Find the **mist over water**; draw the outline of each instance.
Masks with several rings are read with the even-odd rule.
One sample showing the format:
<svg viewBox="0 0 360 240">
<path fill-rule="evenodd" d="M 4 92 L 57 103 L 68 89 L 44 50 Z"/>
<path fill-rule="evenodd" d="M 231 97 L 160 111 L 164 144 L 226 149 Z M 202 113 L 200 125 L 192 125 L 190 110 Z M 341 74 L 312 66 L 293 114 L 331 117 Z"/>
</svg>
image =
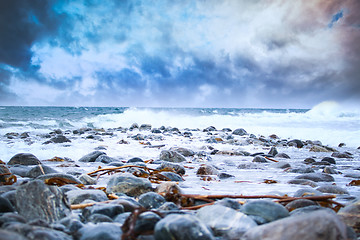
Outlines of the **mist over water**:
<svg viewBox="0 0 360 240">
<path fill-rule="evenodd" d="M 334 102 L 324 102 L 310 109 L 254 109 L 248 108 L 244 109 L 238 108 L 157 108 L 87 107 L 11 107 L 1 107 L 0 112 L 0 134 L 5 134 L 9 132 L 47 132 L 59 128 L 64 130 L 88 127 L 97 128 L 116 128 L 120 127 L 129 128 L 133 123 L 142 124 L 150 124 L 154 127 L 168 126 L 180 128 L 202 129 L 212 125 L 218 129 L 229 128 L 233 130 L 237 128 L 243 128 L 249 133 L 267 136 L 271 134 L 276 134 L 281 138 L 298 138 L 304 140 L 320 140 L 324 144 L 333 146 L 343 142 L 350 147 L 360 147 L 360 111 L 347 109 Z"/>
</svg>

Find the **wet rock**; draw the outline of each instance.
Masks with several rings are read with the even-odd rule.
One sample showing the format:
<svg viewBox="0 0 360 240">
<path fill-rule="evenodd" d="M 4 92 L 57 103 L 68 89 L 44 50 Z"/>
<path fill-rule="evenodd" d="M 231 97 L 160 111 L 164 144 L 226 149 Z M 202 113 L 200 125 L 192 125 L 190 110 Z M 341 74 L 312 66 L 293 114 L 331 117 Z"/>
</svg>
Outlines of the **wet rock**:
<svg viewBox="0 0 360 240">
<path fill-rule="evenodd" d="M 297 139 L 293 139 L 295 140 L 291 140 L 287 142 L 288 146 L 293 146 L 298 148 L 302 148 L 304 145 L 304 144 L 301 140 Z"/>
<path fill-rule="evenodd" d="M 110 218 L 113 218 L 119 214 L 123 213 L 124 212 L 124 208 L 122 205 L 116 204 L 96 204 L 90 207 L 87 207 L 82 210 L 82 215 L 85 219 L 89 219 L 90 216 L 96 214 L 101 214 L 106 216 Z"/>
<path fill-rule="evenodd" d="M 72 234 L 76 233 L 79 229 L 81 229 L 84 225 L 80 220 L 79 218 L 75 218 L 75 217 L 71 215 L 68 217 L 66 217 L 60 220 L 59 223 L 63 225 L 65 227 L 66 231 Z"/>
<path fill-rule="evenodd" d="M 116 193 L 114 194 L 121 193 L 135 197 L 139 196 L 144 193 L 149 192 L 153 190 L 152 187 L 151 182 L 147 179 L 134 177 L 132 174 L 127 173 L 125 174 L 118 174 L 114 175 L 110 178 L 108 183 L 107 186 L 107 193 Z"/>
<path fill-rule="evenodd" d="M 323 185 L 325 186 L 321 186 L 316 189 L 317 190 L 324 193 L 341 194 L 349 194 L 349 192 L 345 189 L 335 185 Z"/>
<path fill-rule="evenodd" d="M 144 131 L 148 130 L 149 132 L 151 130 L 152 126 L 153 125 L 147 124 L 142 124 L 139 129 L 139 130 Z"/>
<path fill-rule="evenodd" d="M 11 223 L 26 223 L 26 219 L 17 213 L 11 212 L 5 212 L 7 213 L 2 213 L 0 216 L 0 227 L 3 228 L 7 225 Z"/>
<path fill-rule="evenodd" d="M 169 211 L 174 210 L 179 210 L 179 208 L 175 203 L 171 202 L 165 202 L 165 203 L 161 205 L 158 209 L 159 210 Z"/>
<path fill-rule="evenodd" d="M 181 154 L 175 151 L 167 150 L 162 150 L 160 154 L 160 160 L 162 160 L 172 162 L 182 162 L 186 161 L 185 157 Z"/>
<path fill-rule="evenodd" d="M 102 154 L 96 158 L 95 161 L 95 162 L 99 162 L 107 164 L 118 161 L 117 159 L 110 157 L 104 154 Z"/>
<path fill-rule="evenodd" d="M 0 229 L 0 235 L 2 240 L 27 240 L 29 239 L 24 236 L 15 232 L 2 229 Z"/>
<path fill-rule="evenodd" d="M 218 177 L 221 179 L 225 179 L 234 177 L 236 176 L 227 173 L 221 172 L 223 173 L 218 174 Z"/>
<path fill-rule="evenodd" d="M 315 182 L 334 182 L 335 180 L 332 176 L 324 173 L 305 173 L 307 174 L 303 174 L 296 177 L 296 179 L 306 179 L 311 180 Z"/>
<path fill-rule="evenodd" d="M 126 212 L 119 214 L 115 217 L 114 222 L 120 223 L 122 225 L 124 224 L 126 220 L 132 213 L 133 212 Z"/>
<path fill-rule="evenodd" d="M 315 159 L 311 158 L 306 158 L 304 161 L 304 163 L 308 163 L 307 164 L 316 162 Z"/>
<path fill-rule="evenodd" d="M 314 239 L 321 240 L 347 240 L 347 230 L 345 225 L 334 213 L 320 210 L 322 211 L 317 211 L 307 214 L 294 216 L 289 218 L 285 218 L 274 222 L 253 228 L 245 233 L 242 239 L 247 240 L 256 240 L 260 239 L 265 240 L 287 239 L 298 240 L 310 240 Z"/>
<path fill-rule="evenodd" d="M 290 170 L 290 172 L 295 173 L 313 173 L 315 172 L 313 168 L 307 167 L 300 167 L 298 168 L 294 168 Z"/>
<path fill-rule="evenodd" d="M 112 218 L 109 217 L 105 215 L 101 214 L 100 214 L 95 213 L 91 215 L 87 218 L 87 222 L 90 222 L 95 224 L 99 223 L 108 222 L 113 222 Z"/>
<path fill-rule="evenodd" d="M 163 197 L 165 195 L 170 195 L 170 196 L 174 194 L 182 193 L 181 189 L 176 183 L 170 182 L 163 182 L 156 187 L 155 192 L 160 193 L 162 193 Z"/>
<path fill-rule="evenodd" d="M 207 132 L 216 131 L 217 130 L 214 126 L 210 126 L 208 127 L 204 129 L 203 128 L 203 132 Z"/>
<path fill-rule="evenodd" d="M 339 172 L 332 167 L 330 167 L 326 166 L 325 168 L 324 166 L 323 173 L 332 174 L 339 174 Z"/>
<path fill-rule="evenodd" d="M 224 199 L 219 200 L 214 203 L 214 205 L 219 205 L 234 209 L 234 210 L 238 210 L 241 209 L 242 206 L 241 205 L 239 202 L 233 199 L 228 198 L 224 198 Z"/>
<path fill-rule="evenodd" d="M 50 240 L 70 240 L 74 239 L 69 235 L 61 231 L 58 231 L 53 229 L 36 227 L 26 235 L 28 239 L 35 240 L 41 239 Z"/>
<path fill-rule="evenodd" d="M 105 193 L 101 190 L 92 189 L 88 189 L 86 190 L 71 190 L 65 193 L 66 196 L 68 200 L 71 205 L 75 204 L 79 204 L 86 200 L 92 200 L 96 202 L 100 202 L 108 200 L 108 199 Z"/>
<path fill-rule="evenodd" d="M 71 210 L 62 191 L 56 186 L 49 186 L 38 180 L 35 180 L 28 183 L 19 186 L 16 191 L 16 209 L 20 215 L 24 217 L 29 220 L 36 218 L 44 220 L 51 223 L 56 221 L 70 214 Z"/>
<path fill-rule="evenodd" d="M 252 162 L 263 163 L 267 163 L 268 162 L 265 157 L 263 157 L 258 155 L 254 157 L 252 161 Z"/>
<path fill-rule="evenodd" d="M 131 212 L 135 210 L 136 208 L 140 208 L 142 206 L 134 198 L 126 196 L 122 196 L 117 199 L 112 201 L 113 204 L 118 204 L 123 206 L 125 212 Z"/>
<path fill-rule="evenodd" d="M 78 231 L 76 235 L 77 235 L 77 239 L 82 240 L 117 240 L 121 239 L 122 233 L 121 229 L 121 225 L 117 223 L 108 223 L 104 222 L 106 223 L 91 224 L 87 224 Z"/>
<path fill-rule="evenodd" d="M 334 152 L 331 156 L 333 157 L 340 158 L 353 158 L 353 156 L 349 153 L 346 152 L 342 153 L 338 152 Z"/>
<path fill-rule="evenodd" d="M 292 179 L 294 180 L 289 180 L 288 183 L 289 184 L 307 185 L 311 186 L 312 187 L 317 187 L 318 185 L 318 184 L 311 180 L 303 179 Z"/>
<path fill-rule="evenodd" d="M 66 137 L 63 135 L 60 134 L 56 135 L 57 136 L 51 138 L 50 141 L 54 143 L 60 143 L 71 142 L 71 140 L 70 140 Z"/>
<path fill-rule="evenodd" d="M 288 168 L 292 167 L 291 166 L 289 163 L 285 162 L 277 162 L 272 164 L 271 163 L 271 167 L 283 169 Z"/>
<path fill-rule="evenodd" d="M 297 199 L 293 201 L 292 201 L 285 206 L 288 211 L 292 211 L 296 209 L 305 207 L 315 205 L 317 205 L 317 203 L 311 200 L 305 199 Z"/>
<path fill-rule="evenodd" d="M 235 239 L 239 238 L 242 234 L 253 227 L 257 226 L 253 219 L 246 215 L 231 208 L 219 205 L 213 205 L 211 206 L 207 206 L 200 209 L 196 214 L 197 217 L 210 228 L 213 230 L 215 236 L 222 236 L 228 239 Z"/>
<path fill-rule="evenodd" d="M 186 240 L 190 239 L 195 240 L 216 240 L 209 228 L 196 217 L 191 215 L 185 214 L 170 214 L 158 222 L 155 226 L 154 235 L 156 240 L 166 240 L 171 239 L 182 240 Z"/>
<path fill-rule="evenodd" d="M 281 158 L 290 159 L 290 156 L 285 153 L 279 153 L 274 157 Z"/>
<path fill-rule="evenodd" d="M 36 178 L 41 175 L 54 173 L 58 173 L 58 171 L 53 168 L 50 167 L 45 165 L 39 165 L 32 168 L 27 172 L 26 176 L 32 178 Z"/>
<path fill-rule="evenodd" d="M 345 225 L 352 227 L 355 231 L 355 232 L 359 234 L 360 232 L 360 200 L 357 201 L 348 205 L 341 209 L 340 210 L 338 213 L 339 217 L 347 224 Z"/>
<path fill-rule="evenodd" d="M 158 168 L 157 168 L 158 170 L 167 169 L 175 171 L 177 174 L 184 175 L 185 173 L 185 168 L 182 166 L 178 164 L 169 162 L 162 162 Z"/>
<path fill-rule="evenodd" d="M 299 208 L 298 208 L 290 212 L 290 215 L 293 216 L 299 215 L 302 214 L 307 214 L 315 211 L 322 210 L 329 211 L 334 213 L 334 211 L 332 209 L 319 206 L 320 205 L 308 205 L 310 206 L 306 206 Z"/>
<path fill-rule="evenodd" d="M 164 171 L 160 173 L 159 172 L 158 177 L 161 179 L 167 181 L 172 181 L 179 182 L 184 181 L 181 176 L 173 172 L 168 172 Z"/>
<path fill-rule="evenodd" d="M 19 153 L 12 157 L 7 164 L 8 165 L 17 165 L 15 164 L 24 165 L 37 165 L 41 164 L 41 163 L 37 157 L 32 154 L 28 153 Z"/>
<path fill-rule="evenodd" d="M 249 134 L 242 128 L 240 128 L 235 130 L 231 133 L 234 135 L 240 135 L 241 136 Z"/>
<path fill-rule="evenodd" d="M 174 147 L 170 148 L 171 151 L 175 151 L 186 157 L 194 156 L 195 154 L 195 152 L 190 149 L 179 147 Z"/>
<path fill-rule="evenodd" d="M 144 163 L 144 161 L 142 159 L 138 157 L 135 157 L 130 159 L 126 162 L 129 163 L 138 163 L 139 162 Z"/>
<path fill-rule="evenodd" d="M 280 219 L 289 216 L 289 213 L 287 209 L 281 205 L 267 200 L 256 200 L 245 203 L 242 207 L 240 211 L 248 215 L 258 217 L 254 219 L 259 223 L 262 224 L 262 223 L 266 223 Z M 261 222 L 257 221 L 261 220 Z"/>
<path fill-rule="evenodd" d="M 135 234 L 139 234 L 148 232 L 154 230 L 156 224 L 161 220 L 160 216 L 152 212 L 146 212 L 142 213 L 138 216 L 134 229 Z"/>
<path fill-rule="evenodd" d="M 69 174 L 59 173 L 48 173 L 50 174 L 41 175 L 36 178 L 36 179 L 41 180 L 45 180 L 53 178 L 59 178 L 66 179 L 69 184 L 81 184 L 81 183 L 78 179 L 73 176 Z"/>
<path fill-rule="evenodd" d="M 79 180 L 85 185 L 95 185 L 97 182 L 97 180 L 93 178 L 86 174 L 83 174 L 79 176 Z"/>
<path fill-rule="evenodd" d="M 334 158 L 330 157 L 324 157 L 321 161 L 323 162 L 327 162 L 332 164 L 336 164 L 336 162 Z"/>
<path fill-rule="evenodd" d="M 14 212 L 15 210 L 13 206 L 9 200 L 5 198 L 0 196 L 0 213 L 10 212 Z"/>
<path fill-rule="evenodd" d="M 92 152 L 80 158 L 78 161 L 83 162 L 95 162 L 97 158 L 101 155 L 107 154 L 106 153 L 99 151 L 95 151 L 93 152 Z"/>
<path fill-rule="evenodd" d="M 141 205 L 147 209 L 156 209 L 166 202 L 165 198 L 158 194 L 153 192 L 149 192 L 141 195 L 140 196 L 138 201 Z"/>
<path fill-rule="evenodd" d="M 294 197 L 298 197 L 315 196 L 319 196 L 323 195 L 323 193 L 317 190 L 309 188 L 303 188 L 298 190 L 294 193 Z"/>
<path fill-rule="evenodd" d="M 219 173 L 217 169 L 214 167 L 210 165 L 204 164 L 202 165 L 198 168 L 198 169 L 196 173 L 198 175 L 217 175 Z"/>
<path fill-rule="evenodd" d="M 3 185 L 1 184 L 6 183 L 8 178 L 12 175 L 8 167 L 4 164 L 0 164 L 0 185 Z"/>
<path fill-rule="evenodd" d="M 314 145 L 308 150 L 311 152 L 331 152 L 330 150 L 324 147 L 318 145 Z"/>
<path fill-rule="evenodd" d="M 268 153 L 270 155 L 274 157 L 275 156 L 279 153 L 278 152 L 276 148 L 277 147 L 271 147 L 271 148 Z"/>
</svg>

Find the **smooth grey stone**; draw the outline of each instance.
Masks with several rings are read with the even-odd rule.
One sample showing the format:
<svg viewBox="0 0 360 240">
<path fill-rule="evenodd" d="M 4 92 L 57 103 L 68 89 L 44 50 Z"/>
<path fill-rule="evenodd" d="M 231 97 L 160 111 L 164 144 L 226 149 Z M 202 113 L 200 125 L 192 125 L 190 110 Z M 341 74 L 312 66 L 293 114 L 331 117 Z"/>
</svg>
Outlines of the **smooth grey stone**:
<svg viewBox="0 0 360 240">
<path fill-rule="evenodd" d="M 30 170 L 32 169 L 32 166 L 28 165 L 23 165 L 15 164 L 17 165 L 13 165 L 9 167 L 10 172 L 13 174 L 23 177 L 29 177 L 28 175 Z"/>
<path fill-rule="evenodd" d="M 224 199 L 219 200 L 214 203 L 214 205 L 219 205 L 234 209 L 234 210 L 238 210 L 241 209 L 242 205 L 237 201 L 233 199 L 228 198 L 224 198 Z"/>
<path fill-rule="evenodd" d="M 137 197 L 144 193 L 148 192 L 153 191 L 151 183 L 148 179 L 136 177 L 129 173 L 125 173 L 123 174 L 116 174 L 111 177 L 108 182 L 107 187 L 106 189 L 107 193 L 123 193 L 129 196 Z"/>
<path fill-rule="evenodd" d="M 311 196 L 319 196 L 323 195 L 323 193 L 317 190 L 310 188 L 303 188 L 298 190 L 294 193 L 294 197 L 298 197 Z"/>
<path fill-rule="evenodd" d="M 66 192 L 65 194 L 70 204 L 79 204 L 86 200 L 92 200 L 96 202 L 98 202 L 107 201 L 108 199 L 104 191 L 100 190 L 93 189 L 89 189 L 87 190 L 71 190 Z"/>
<path fill-rule="evenodd" d="M 29 239 L 24 236 L 15 232 L 2 229 L 0 229 L 0 232 L 1 240 L 27 240 Z"/>
<path fill-rule="evenodd" d="M 353 156 L 349 153 L 345 152 L 343 153 L 335 152 L 330 156 L 338 158 L 353 158 Z"/>
<path fill-rule="evenodd" d="M 221 179 L 225 179 L 234 177 L 236 176 L 227 173 L 221 172 L 223 173 L 218 174 L 218 177 Z"/>
<path fill-rule="evenodd" d="M 70 140 L 66 137 L 63 135 L 60 134 L 56 135 L 57 136 L 51 138 L 50 141 L 54 143 L 60 143 L 71 142 L 71 140 Z"/>
<path fill-rule="evenodd" d="M 304 144 L 301 140 L 297 139 L 293 139 L 295 140 L 288 141 L 287 144 L 290 146 L 294 146 L 298 148 L 302 148 L 304 145 Z"/>
<path fill-rule="evenodd" d="M 152 125 L 150 124 L 142 124 L 139 129 L 140 130 L 149 130 L 150 131 L 152 127 Z"/>
<path fill-rule="evenodd" d="M 53 173 L 58 173 L 58 171 L 53 168 L 50 167 L 45 165 L 39 165 L 30 169 L 27 174 L 27 177 L 34 178 L 36 178 L 41 175 Z"/>
<path fill-rule="evenodd" d="M 327 162 L 331 164 L 336 164 L 336 162 L 334 158 L 330 157 L 325 157 L 320 161 L 323 162 Z"/>
<path fill-rule="evenodd" d="M 139 196 L 138 202 L 144 207 L 147 209 L 156 209 L 166 202 L 165 198 L 158 194 L 153 192 L 148 192 Z"/>
<path fill-rule="evenodd" d="M 125 195 L 125 196 L 120 197 L 117 199 L 112 201 L 113 204 L 119 204 L 123 206 L 125 212 L 132 212 L 137 208 L 141 207 L 143 206 L 134 199 L 136 198 L 129 197 Z"/>
<path fill-rule="evenodd" d="M 144 162 L 141 158 L 135 157 L 130 159 L 126 162 L 129 163 L 134 163 L 139 162 L 144 163 Z"/>
<path fill-rule="evenodd" d="M 197 217 L 187 214 L 170 214 L 158 222 L 155 226 L 154 235 L 156 240 L 167 240 L 171 239 L 182 240 L 190 240 L 188 239 L 197 240 L 216 240 L 212 233 L 210 229 L 201 221 Z"/>
<path fill-rule="evenodd" d="M 169 211 L 170 210 L 179 210 L 179 208 L 175 203 L 171 202 L 165 202 L 165 203 L 161 205 L 158 209 L 159 210 Z"/>
<path fill-rule="evenodd" d="M 221 205 L 214 205 L 210 206 L 206 206 L 202 208 L 197 211 L 196 216 L 209 227 L 213 230 L 215 236 L 223 236 L 228 239 L 234 239 L 240 237 L 243 233 L 257 225 L 253 219 L 243 213 L 237 211 L 231 208 L 226 207 Z"/>
<path fill-rule="evenodd" d="M 278 153 L 278 155 L 277 153 L 275 157 L 280 158 L 290 159 L 290 156 L 285 153 Z"/>
<path fill-rule="evenodd" d="M 51 186 L 44 184 L 44 182 L 37 180 L 35 180 L 28 183 L 19 186 L 16 191 L 16 209 L 20 215 L 24 217 L 29 220 L 36 218 L 41 219 L 50 223 L 54 222 L 70 214 L 71 210 L 62 191 L 56 186 Z"/>
<path fill-rule="evenodd" d="M 360 200 L 357 201 L 352 203 L 339 210 L 338 215 L 344 221 L 346 225 L 352 227 L 358 234 L 360 231 Z"/>
<path fill-rule="evenodd" d="M 298 208 L 290 212 L 290 215 L 293 216 L 303 214 L 307 214 L 314 211 L 323 210 L 334 212 L 334 211 L 329 208 L 322 207 L 318 205 L 308 205 L 310 206 L 301 207 L 303 208 Z"/>
<path fill-rule="evenodd" d="M 161 219 L 162 218 L 158 215 L 152 212 L 144 212 L 139 215 L 136 222 L 134 230 L 135 234 L 138 233 L 138 234 L 146 232 L 153 231 L 157 222 L 159 222 Z"/>
<path fill-rule="evenodd" d="M 202 164 L 204 165 L 201 165 L 198 169 L 196 173 L 198 175 L 215 175 L 219 174 L 219 172 L 214 166 L 206 164 Z"/>
<path fill-rule="evenodd" d="M 290 170 L 290 172 L 295 173 L 303 173 L 301 174 L 306 173 L 313 173 L 315 172 L 314 169 L 313 169 L 309 167 L 300 167 L 298 168 L 294 168 Z"/>
<path fill-rule="evenodd" d="M 0 216 L 0 227 L 3 229 L 6 224 L 15 222 L 18 223 L 26 223 L 26 219 L 22 216 L 17 213 L 13 212 L 5 212 L 7 213 L 2 213 Z"/>
<path fill-rule="evenodd" d="M 248 134 L 245 129 L 241 128 L 237 128 L 239 129 L 235 129 L 232 133 L 234 135 L 241 135 L 239 136 L 247 135 Z"/>
<path fill-rule="evenodd" d="M 262 163 L 266 163 L 269 161 L 265 159 L 267 158 L 258 155 L 254 157 L 252 161 L 253 162 Z"/>
<path fill-rule="evenodd" d="M 179 163 L 177 162 L 182 162 L 186 161 L 185 157 L 181 154 L 175 151 L 166 150 L 162 150 L 160 154 L 160 160 L 172 162 Z"/>
<path fill-rule="evenodd" d="M 289 180 L 288 183 L 289 184 L 307 185 L 311 186 L 312 187 L 317 187 L 318 185 L 318 184 L 311 180 L 303 179 L 292 179 L 294 180 Z"/>
<path fill-rule="evenodd" d="M 242 240 L 256 240 L 260 239 L 265 240 L 287 239 L 298 240 L 336 240 L 340 239 L 347 240 L 347 227 L 339 218 L 336 214 L 326 211 L 321 210 L 306 214 L 280 219 L 280 220 L 252 228 L 243 235 Z"/>
<path fill-rule="evenodd" d="M 248 215 L 260 216 L 268 222 L 274 221 L 289 216 L 289 213 L 287 209 L 281 205 L 267 200 L 256 200 L 245 203 L 240 210 L 244 213 Z"/>
<path fill-rule="evenodd" d="M 182 166 L 178 164 L 169 162 L 162 162 L 159 167 L 156 168 L 159 170 L 161 170 L 167 168 L 174 170 L 177 174 L 184 175 L 185 173 L 185 168 Z"/>
<path fill-rule="evenodd" d="M 122 225 L 124 224 L 126 220 L 132 213 L 130 212 L 126 212 L 119 214 L 114 218 L 114 222 L 120 223 Z"/>
<path fill-rule="evenodd" d="M 307 199 L 297 199 L 293 201 L 292 201 L 287 204 L 286 204 L 285 208 L 288 209 L 289 212 L 294 210 L 297 209 L 309 206 L 316 205 L 317 205 L 317 203 L 311 200 Z"/>
<path fill-rule="evenodd" d="M 109 217 L 105 215 L 97 213 L 95 213 L 91 215 L 87 218 L 87 222 L 90 222 L 95 224 L 103 222 L 113 222 L 112 218 Z"/>
<path fill-rule="evenodd" d="M 87 174 L 83 174 L 79 176 L 79 180 L 85 185 L 93 185 L 97 184 L 97 180 L 96 179 L 91 177 Z"/>
<path fill-rule="evenodd" d="M 76 235 L 78 240 L 117 240 L 121 239 L 122 233 L 121 227 L 122 226 L 117 223 L 110 223 L 105 222 L 96 224 L 89 223 L 85 225 L 80 229 L 78 231 Z"/>
<path fill-rule="evenodd" d="M 21 153 L 14 155 L 9 161 L 7 164 L 8 165 L 17 165 L 15 164 L 24 165 L 36 165 L 41 164 L 41 163 L 37 157 L 30 153 Z"/>
<path fill-rule="evenodd" d="M 324 173 L 306 173 L 308 174 L 303 174 L 296 177 L 295 179 L 306 179 L 311 180 L 315 182 L 334 182 L 335 180 L 332 176 Z"/>
<path fill-rule="evenodd" d="M 285 162 L 276 162 L 270 165 L 270 166 L 274 168 L 279 168 L 281 169 L 290 168 L 291 166 L 289 163 Z"/>
<path fill-rule="evenodd" d="M 75 233 L 85 225 L 80 221 L 80 219 L 75 218 L 72 216 L 68 216 L 70 217 L 66 217 L 60 220 L 59 223 L 66 227 L 67 232 L 72 233 L 72 234 Z"/>
<path fill-rule="evenodd" d="M 80 181 L 76 178 L 73 176 L 69 174 L 61 173 L 48 173 L 50 174 L 41 175 L 36 178 L 36 179 L 41 180 L 45 180 L 53 178 L 63 178 L 72 182 L 74 182 L 71 184 L 81 184 L 81 181 Z"/>
<path fill-rule="evenodd" d="M 118 161 L 117 159 L 110 157 L 104 154 L 102 154 L 98 156 L 95 160 L 95 162 L 99 162 L 107 164 Z"/>
<path fill-rule="evenodd" d="M 80 158 L 78 161 L 83 162 L 95 162 L 95 161 L 100 155 L 104 155 L 105 154 L 106 156 L 106 153 L 99 151 L 94 151 Z"/>
<path fill-rule="evenodd" d="M 323 185 L 325 186 L 321 186 L 316 189 L 317 190 L 324 193 L 341 194 L 349 194 L 349 192 L 345 189 L 335 185 Z"/>
<path fill-rule="evenodd" d="M 109 203 L 110 204 L 96 204 L 90 207 L 87 207 L 82 210 L 82 216 L 86 219 L 88 219 L 91 215 L 96 214 L 100 214 L 105 215 L 111 218 L 113 218 L 119 214 L 123 213 L 124 212 L 124 208 L 122 205 Z"/>
<path fill-rule="evenodd" d="M 56 230 L 48 228 L 42 228 L 36 227 L 38 228 L 35 228 L 26 235 L 28 239 L 35 240 L 73 240 L 73 237 L 61 231 Z"/>
<path fill-rule="evenodd" d="M 190 157 L 195 155 L 195 152 L 190 149 L 185 148 L 181 147 L 173 147 L 168 150 L 173 151 L 175 151 L 186 157 Z"/>
<path fill-rule="evenodd" d="M 271 147 L 268 153 L 270 155 L 274 157 L 275 156 L 279 153 L 278 152 L 276 148 L 277 147 Z"/>
<path fill-rule="evenodd" d="M 173 172 L 169 172 L 163 171 L 164 172 L 160 172 L 158 176 L 159 178 L 163 178 L 160 176 L 164 176 L 164 179 L 161 180 L 170 181 L 180 182 L 184 181 L 182 177 L 179 175 Z"/>
</svg>

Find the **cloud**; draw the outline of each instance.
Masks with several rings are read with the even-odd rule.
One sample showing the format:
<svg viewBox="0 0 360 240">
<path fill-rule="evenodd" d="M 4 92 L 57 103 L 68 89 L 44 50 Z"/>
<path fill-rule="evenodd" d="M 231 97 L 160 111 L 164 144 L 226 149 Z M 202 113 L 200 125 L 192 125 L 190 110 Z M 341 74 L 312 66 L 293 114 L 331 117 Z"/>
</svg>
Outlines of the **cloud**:
<svg viewBox="0 0 360 240">
<path fill-rule="evenodd" d="M 0 91 L 5 95 L 28 104 L 35 101 L 35 96 L 21 92 L 20 86 L 36 86 L 43 89 L 37 99 L 47 99 L 48 104 L 106 105 L 149 106 L 265 106 L 308 106 L 330 98 L 342 99 L 349 97 L 359 101 L 360 84 L 358 80 L 359 72 L 359 4 L 357 0 L 333 1 L 318 0 L 305 2 L 297 0 L 291 2 L 282 0 L 264 1 L 236 0 L 216 1 L 126 1 L 105 0 L 49 1 L 45 5 L 38 0 L 31 4 L 24 0 L 16 0 L 0 9 L 0 34 L 5 37 L 0 39 L 0 71 Z M 46 92 L 52 92 L 54 97 L 49 97 Z"/>
</svg>

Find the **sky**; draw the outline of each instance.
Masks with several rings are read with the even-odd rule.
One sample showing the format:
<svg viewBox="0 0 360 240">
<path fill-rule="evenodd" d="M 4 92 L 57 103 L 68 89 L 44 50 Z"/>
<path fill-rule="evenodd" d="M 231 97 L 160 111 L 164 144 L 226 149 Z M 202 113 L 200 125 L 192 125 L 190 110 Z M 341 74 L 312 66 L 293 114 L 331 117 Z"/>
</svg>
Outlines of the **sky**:
<svg viewBox="0 0 360 240">
<path fill-rule="evenodd" d="M 196 107 L 262 107 L 285 108 L 308 108 L 325 101 L 360 103 L 360 0 L 313 0 L 309 1 L 295 0 L 156 0 L 1 0 L 0 5 L 0 105 L 93 106 Z"/>
</svg>

